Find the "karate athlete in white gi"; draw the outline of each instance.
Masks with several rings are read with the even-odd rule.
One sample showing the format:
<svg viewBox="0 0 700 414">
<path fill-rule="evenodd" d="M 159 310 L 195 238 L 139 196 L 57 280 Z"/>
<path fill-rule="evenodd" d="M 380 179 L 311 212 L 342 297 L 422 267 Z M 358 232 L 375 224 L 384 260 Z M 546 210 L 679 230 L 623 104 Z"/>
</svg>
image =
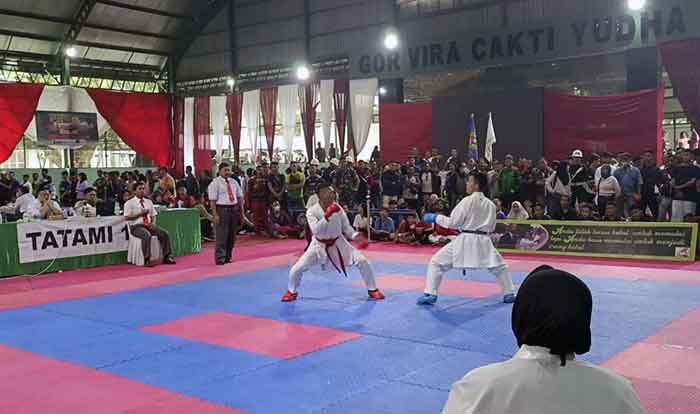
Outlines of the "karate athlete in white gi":
<svg viewBox="0 0 700 414">
<path fill-rule="evenodd" d="M 368 243 L 366 239 L 352 228 L 346 213 L 336 201 L 336 194 L 332 187 L 325 185 L 321 185 L 318 190 L 319 202 L 309 207 L 306 214 L 308 224 L 313 234 L 313 238 L 307 250 L 290 270 L 288 290 L 282 298 L 282 302 L 291 302 L 296 300 L 298 296 L 298 289 L 304 272 L 316 265 L 320 265 L 328 269 L 333 268 L 347 277 L 347 267 L 358 266 L 362 277 L 367 287 L 369 298 L 375 300 L 382 300 L 386 297 L 377 289 L 373 270 L 368 261 L 360 252 L 351 245 L 348 239 L 359 242 L 359 248 L 366 248 Z"/>
<path fill-rule="evenodd" d="M 453 268 L 464 269 L 479 269 L 486 268 L 497 277 L 502 289 L 504 303 L 513 303 L 515 299 L 514 286 L 503 258 L 494 246 L 489 236 L 496 228 L 496 206 L 481 192 L 487 188 L 487 175 L 477 172 L 473 172 L 468 176 L 467 191 L 470 195 L 462 200 L 453 210 L 450 217 L 433 214 L 426 214 L 423 221 L 429 224 L 436 223 L 445 228 L 458 230 L 461 234 L 435 254 L 431 259 L 428 270 L 425 294 L 418 299 L 417 304 L 422 305 L 434 305 L 438 298 L 438 292 L 444 273 Z"/>
</svg>

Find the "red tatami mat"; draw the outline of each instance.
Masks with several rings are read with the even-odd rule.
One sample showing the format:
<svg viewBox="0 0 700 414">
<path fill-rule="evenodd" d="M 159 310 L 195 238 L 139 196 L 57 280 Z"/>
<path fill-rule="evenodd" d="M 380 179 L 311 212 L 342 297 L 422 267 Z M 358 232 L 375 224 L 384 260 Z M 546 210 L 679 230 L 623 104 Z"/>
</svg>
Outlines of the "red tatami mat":
<svg viewBox="0 0 700 414">
<path fill-rule="evenodd" d="M 2 375 L 0 379 L 0 412 L 10 414 L 33 413 L 110 414 L 227 414 L 243 412 L 195 399 L 92 369 L 84 368 L 0 345 L 0 360 L 3 364 Z"/>
<path fill-rule="evenodd" d="M 143 328 L 145 332 L 160 334 L 263 355 L 281 359 L 290 359 L 362 337 L 360 334 L 319 327 L 226 313 L 213 313 Z"/>
</svg>

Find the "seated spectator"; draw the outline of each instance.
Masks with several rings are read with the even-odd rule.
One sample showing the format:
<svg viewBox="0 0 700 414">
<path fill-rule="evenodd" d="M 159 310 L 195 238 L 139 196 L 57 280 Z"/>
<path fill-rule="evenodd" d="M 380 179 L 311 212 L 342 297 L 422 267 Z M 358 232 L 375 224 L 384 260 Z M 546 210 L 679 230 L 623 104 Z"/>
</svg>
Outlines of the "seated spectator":
<svg viewBox="0 0 700 414">
<path fill-rule="evenodd" d="M 415 232 L 418 221 L 416 214 L 408 214 L 405 218 L 400 224 L 397 230 L 395 241 L 399 243 L 417 245 L 418 241 Z"/>
<path fill-rule="evenodd" d="M 394 240 L 396 236 L 396 228 L 393 219 L 389 216 L 389 212 L 388 208 L 382 208 L 380 212 L 380 217 L 373 221 L 373 225 L 371 229 L 371 236 L 373 240 L 384 241 L 390 240 Z"/>
<path fill-rule="evenodd" d="M 41 190 L 38 194 L 37 199 L 33 201 L 26 211 L 25 216 L 34 219 L 60 220 L 64 218 L 63 211 L 58 203 L 50 198 L 49 192 L 45 190 Z"/>
<path fill-rule="evenodd" d="M 545 213 L 545 209 L 544 205 L 540 203 L 536 203 L 533 208 L 533 215 L 529 218 L 532 220 L 551 220 L 551 217 Z"/>
<path fill-rule="evenodd" d="M 435 225 L 435 231 L 429 235 L 428 239 L 432 245 L 445 245 L 457 238 L 459 236 L 459 232 L 453 229 L 448 229 L 438 225 Z"/>
<path fill-rule="evenodd" d="M 169 206 L 171 208 L 184 208 L 188 209 L 194 207 L 196 202 L 194 198 L 188 194 L 187 186 L 182 185 L 177 188 L 177 196 L 170 201 Z"/>
<path fill-rule="evenodd" d="M 529 215 L 520 202 L 514 201 L 512 204 L 510 211 L 506 219 L 513 220 L 529 220 Z"/>
<path fill-rule="evenodd" d="M 646 214 L 639 205 L 633 205 L 630 209 L 630 214 L 629 221 L 634 222 L 650 222 L 654 221 L 652 217 Z"/>
<path fill-rule="evenodd" d="M 605 208 L 605 213 L 601 221 L 613 222 L 617 222 L 622 221 L 624 220 L 619 216 L 617 206 L 615 203 L 609 203 Z"/>
<path fill-rule="evenodd" d="M 370 224 L 370 220 L 368 216 L 366 205 L 362 204 L 358 204 L 358 213 L 354 216 L 353 226 L 355 230 L 362 233 L 367 234 L 367 231 Z"/>
<path fill-rule="evenodd" d="M 578 214 L 575 209 L 571 206 L 571 202 L 569 196 L 561 196 L 559 200 L 559 208 L 552 216 L 552 220 L 567 220 L 569 221 L 578 220 Z"/>
<path fill-rule="evenodd" d="M 594 214 L 593 206 L 592 205 L 587 203 L 580 204 L 578 221 L 596 221 L 597 219 Z"/>
<path fill-rule="evenodd" d="M 582 355 L 588 353 L 591 347 L 591 319 L 593 302 L 591 292 L 583 281 L 568 273 L 544 265 L 533 271 L 521 285 L 512 312 L 512 327 L 520 349 L 511 360 L 475 369 L 453 385 L 442 413 L 449 414 L 509 413 L 516 414 L 557 414 L 570 413 L 643 414 L 644 410 L 634 389 L 629 381 L 618 375 L 589 363 L 575 359 L 575 354 Z"/>
<path fill-rule="evenodd" d="M 268 226 L 270 235 L 275 238 L 282 239 L 286 239 L 291 236 L 294 237 L 303 238 L 302 229 L 298 224 L 294 223 L 289 215 L 286 211 L 282 210 L 281 205 L 279 201 L 273 201 L 268 218 L 269 222 Z"/>
<path fill-rule="evenodd" d="M 534 214 L 534 209 L 533 211 L 534 204 L 532 200 L 528 199 L 527 199 L 523 201 L 523 207 L 530 217 Z"/>
<path fill-rule="evenodd" d="M 398 201 L 396 200 L 390 200 L 388 204 L 389 211 L 390 210 L 397 210 L 399 206 L 398 205 Z"/>
<path fill-rule="evenodd" d="M 97 205 L 98 201 L 96 189 L 91 187 L 85 190 L 85 198 L 77 202 L 74 207 L 75 213 L 76 215 L 84 217 L 97 217 Z"/>
<path fill-rule="evenodd" d="M 496 212 L 497 220 L 503 220 L 507 218 L 507 215 L 504 213 L 501 200 L 498 198 L 494 198 L 493 201 L 496 206 Z"/>
<path fill-rule="evenodd" d="M 15 207 L 19 217 L 21 218 L 29 209 L 31 205 L 35 202 L 35 198 L 31 192 L 31 187 L 29 186 L 22 185 L 17 192 L 17 197 L 15 201 Z"/>
</svg>

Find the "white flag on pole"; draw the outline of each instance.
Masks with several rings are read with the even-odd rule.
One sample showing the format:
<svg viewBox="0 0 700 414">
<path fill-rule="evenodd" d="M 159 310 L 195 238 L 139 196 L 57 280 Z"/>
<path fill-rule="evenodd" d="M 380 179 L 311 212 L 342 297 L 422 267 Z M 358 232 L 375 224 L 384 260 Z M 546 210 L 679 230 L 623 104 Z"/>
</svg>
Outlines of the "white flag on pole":
<svg viewBox="0 0 700 414">
<path fill-rule="evenodd" d="M 491 112 L 489 114 L 489 118 L 488 123 L 487 134 L 485 144 L 485 157 L 489 162 L 493 162 L 493 146 L 497 141 Z"/>
</svg>

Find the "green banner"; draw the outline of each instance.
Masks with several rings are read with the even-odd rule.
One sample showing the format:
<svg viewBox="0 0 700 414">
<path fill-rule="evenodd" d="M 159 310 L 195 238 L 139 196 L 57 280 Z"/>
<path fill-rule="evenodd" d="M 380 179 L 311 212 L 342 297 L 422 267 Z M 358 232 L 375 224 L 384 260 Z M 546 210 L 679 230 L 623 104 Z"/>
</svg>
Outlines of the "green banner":
<svg viewBox="0 0 700 414">
<path fill-rule="evenodd" d="M 127 252 L 121 252 L 88 256 L 64 258 L 58 258 L 54 261 L 46 261 L 23 264 L 19 263 L 19 256 L 16 223 L 0 224 L 0 277 L 46 273 L 127 263 Z M 172 210 L 159 212 L 156 221 L 157 225 L 166 230 L 170 236 L 173 254 L 179 256 L 197 253 L 201 251 L 201 232 L 199 214 L 198 210 L 191 209 L 187 210 Z"/>
<path fill-rule="evenodd" d="M 695 261 L 698 235 L 698 225 L 687 223 L 648 223 L 552 221 L 506 221 L 498 222 L 495 232 L 491 236 L 495 246 L 502 252 L 509 253 L 556 255 L 659 260 L 690 262 Z"/>
</svg>

